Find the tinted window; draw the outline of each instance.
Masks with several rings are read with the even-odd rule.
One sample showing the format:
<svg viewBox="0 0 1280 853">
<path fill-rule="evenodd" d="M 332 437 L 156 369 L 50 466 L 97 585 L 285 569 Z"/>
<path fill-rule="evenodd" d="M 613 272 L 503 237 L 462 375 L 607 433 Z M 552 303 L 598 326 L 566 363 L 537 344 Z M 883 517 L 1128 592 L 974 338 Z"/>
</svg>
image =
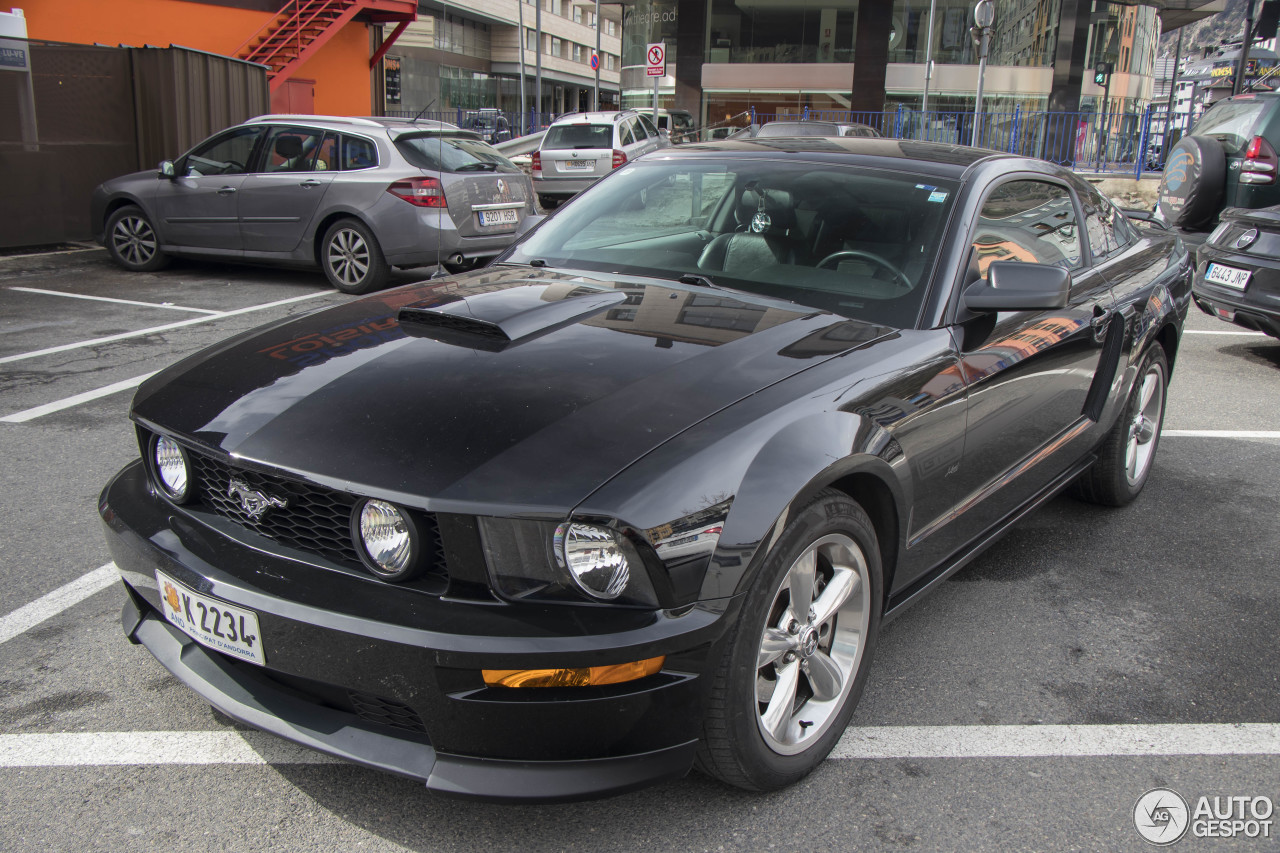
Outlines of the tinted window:
<svg viewBox="0 0 1280 853">
<path fill-rule="evenodd" d="M 255 145 L 266 129 L 262 126 L 238 128 L 207 141 L 187 155 L 183 164 L 184 173 L 188 176 L 194 176 L 242 174 L 246 171 L 254 150 Z"/>
<path fill-rule="evenodd" d="M 430 132 L 407 134 L 396 137 L 395 146 L 410 163 L 420 168 L 448 172 L 487 171 L 520 172 L 516 166 L 486 143 L 469 135 Z"/>
<path fill-rule="evenodd" d="M 649 117 L 642 114 L 639 117 L 639 124 L 645 131 L 649 137 L 658 137 L 659 133 Z"/>
<path fill-rule="evenodd" d="M 1086 230 L 1095 262 L 1122 251 L 1131 241 L 1128 225 L 1123 214 L 1116 209 L 1112 203 L 1090 186 L 1080 196 L 1085 215 Z"/>
<path fill-rule="evenodd" d="M 1193 134 L 1200 136 L 1211 136 L 1219 140 L 1228 153 L 1233 154 L 1238 153 L 1252 137 L 1258 120 L 1267 107 L 1269 103 L 1255 100 L 1223 101 L 1210 108 L 1193 128 Z"/>
<path fill-rule="evenodd" d="M 284 127 L 273 129 L 268 137 L 268 143 L 266 147 L 266 160 L 261 171 L 272 172 L 314 171 L 317 166 L 317 155 L 324 139 L 324 131 Z"/>
<path fill-rule="evenodd" d="M 975 231 L 973 244 L 980 272 L 985 277 L 988 266 L 995 261 L 1017 261 L 1055 265 L 1070 269 L 1080 266 L 1082 257 L 1077 218 L 1070 196 L 1065 187 L 1040 181 L 1012 181 L 996 188 L 984 202 Z"/>
<path fill-rule="evenodd" d="M 619 144 L 624 147 L 635 143 L 635 138 L 633 128 L 633 121 L 627 118 L 619 127 Z"/>
<path fill-rule="evenodd" d="M 353 170 L 371 167 L 378 165 L 377 147 L 372 141 L 361 137 L 349 136 L 344 135 L 342 139 L 342 170 Z"/>
<path fill-rule="evenodd" d="M 613 147 L 613 124 L 562 124 L 553 126 L 547 130 L 541 146 L 542 149 L 609 149 Z"/>
</svg>

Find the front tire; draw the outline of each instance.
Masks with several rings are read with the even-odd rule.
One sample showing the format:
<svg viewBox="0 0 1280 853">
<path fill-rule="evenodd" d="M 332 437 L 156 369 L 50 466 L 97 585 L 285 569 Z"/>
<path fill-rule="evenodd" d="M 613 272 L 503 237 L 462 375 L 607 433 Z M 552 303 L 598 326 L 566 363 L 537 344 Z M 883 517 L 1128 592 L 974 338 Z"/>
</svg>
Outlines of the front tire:
<svg viewBox="0 0 1280 853">
<path fill-rule="evenodd" d="M 768 554 L 713 678 L 696 765 L 705 773 L 737 787 L 758 791 L 776 789 L 796 782 L 824 760 L 844 732 L 864 686 L 879 627 L 883 601 L 882 566 L 875 531 L 865 511 L 845 494 L 827 489 L 795 516 Z"/>
<path fill-rule="evenodd" d="M 1144 357 L 1136 381 L 1120 417 L 1100 448 L 1098 459 L 1075 483 L 1074 492 L 1077 497 L 1092 503 L 1111 506 L 1123 506 L 1134 500 L 1142 491 L 1153 464 L 1163 422 L 1169 373 L 1166 355 L 1162 346 L 1153 343 Z"/>
<path fill-rule="evenodd" d="M 364 294 L 386 286 L 390 271 L 376 239 L 368 227 L 357 219 L 340 219 L 328 228 L 322 240 L 320 251 L 320 262 L 327 279 L 339 291 L 350 294 Z"/>
<path fill-rule="evenodd" d="M 129 205 L 115 210 L 108 219 L 105 228 L 105 241 L 109 254 L 115 263 L 127 270 L 135 272 L 148 272 L 157 271 L 167 266 L 170 260 L 161 250 L 158 236 L 149 218 L 139 206 Z"/>
</svg>

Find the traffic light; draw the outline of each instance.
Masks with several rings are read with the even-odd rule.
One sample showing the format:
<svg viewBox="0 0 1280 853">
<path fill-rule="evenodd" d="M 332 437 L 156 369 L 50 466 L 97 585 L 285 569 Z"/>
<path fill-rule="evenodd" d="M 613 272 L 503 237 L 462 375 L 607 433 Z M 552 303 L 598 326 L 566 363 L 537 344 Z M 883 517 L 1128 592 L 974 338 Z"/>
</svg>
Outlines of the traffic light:
<svg viewBox="0 0 1280 853">
<path fill-rule="evenodd" d="M 1113 70 L 1113 63 L 1109 62 L 1097 62 L 1094 68 L 1094 81 L 1096 85 L 1105 87 Z"/>
</svg>

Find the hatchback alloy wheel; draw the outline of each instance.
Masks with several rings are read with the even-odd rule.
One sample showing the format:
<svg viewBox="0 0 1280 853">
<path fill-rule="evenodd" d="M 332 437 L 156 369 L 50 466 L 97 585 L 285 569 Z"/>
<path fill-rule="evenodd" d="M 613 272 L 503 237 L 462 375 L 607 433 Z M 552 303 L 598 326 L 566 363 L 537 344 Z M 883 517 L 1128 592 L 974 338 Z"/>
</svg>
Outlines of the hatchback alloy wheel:
<svg viewBox="0 0 1280 853">
<path fill-rule="evenodd" d="M 328 247 L 328 263 L 335 276 L 348 286 L 358 286 L 368 273 L 370 260 L 368 247 L 361 235 L 352 229 L 342 229 L 335 233 Z"/>
<path fill-rule="evenodd" d="M 145 218 L 137 215 L 130 215 L 118 219 L 112 234 L 113 245 L 117 253 L 129 263 L 139 266 L 147 264 L 154 258 L 158 246 L 155 233 Z"/>
</svg>

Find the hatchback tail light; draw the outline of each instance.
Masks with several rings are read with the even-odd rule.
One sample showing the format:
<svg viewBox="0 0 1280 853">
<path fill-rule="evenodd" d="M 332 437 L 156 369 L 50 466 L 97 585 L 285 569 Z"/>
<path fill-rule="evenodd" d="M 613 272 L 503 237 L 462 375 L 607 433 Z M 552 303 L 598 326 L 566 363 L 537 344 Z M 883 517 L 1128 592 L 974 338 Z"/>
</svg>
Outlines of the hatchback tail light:
<svg viewBox="0 0 1280 853">
<path fill-rule="evenodd" d="M 612 151 L 612 163 L 611 168 L 616 169 L 623 165 L 627 162 L 627 157 L 624 151 L 616 149 Z"/>
<path fill-rule="evenodd" d="M 1245 152 L 1240 179 L 1242 183 L 1259 184 L 1270 184 L 1275 182 L 1277 168 L 1280 164 L 1280 159 L 1272 146 L 1262 136 L 1255 136 L 1250 142 Z"/>
<path fill-rule="evenodd" d="M 531 158 L 531 171 L 536 176 L 541 177 L 542 169 L 541 162 L 540 151 L 533 151 Z"/>
<path fill-rule="evenodd" d="M 397 181 L 390 185 L 387 191 L 415 206 L 430 208 L 447 208 L 447 201 L 440 181 L 432 177 L 415 177 Z"/>
</svg>

